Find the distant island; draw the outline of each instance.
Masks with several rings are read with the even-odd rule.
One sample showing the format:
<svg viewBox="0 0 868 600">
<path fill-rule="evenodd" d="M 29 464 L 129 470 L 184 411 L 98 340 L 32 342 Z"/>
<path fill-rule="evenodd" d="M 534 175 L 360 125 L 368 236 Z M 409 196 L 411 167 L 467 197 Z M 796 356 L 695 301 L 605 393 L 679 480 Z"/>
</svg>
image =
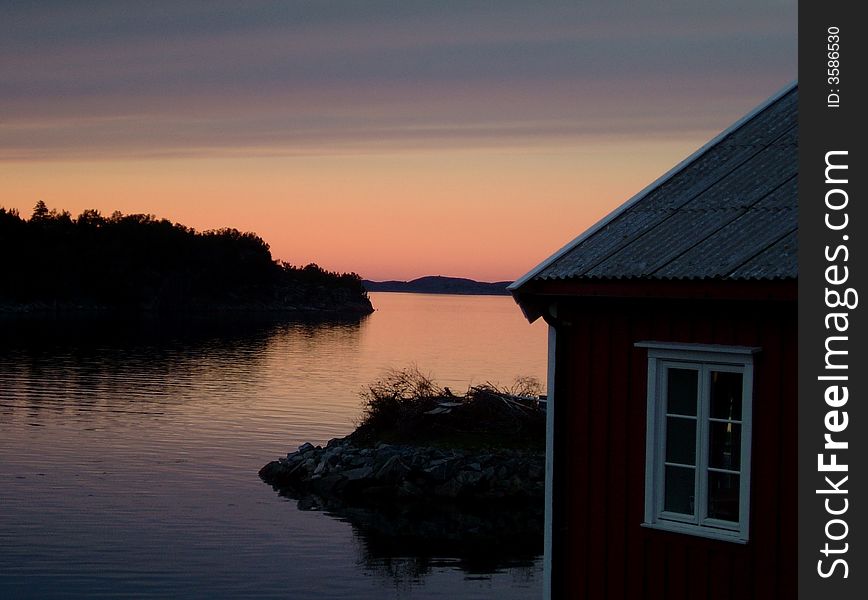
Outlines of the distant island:
<svg viewBox="0 0 868 600">
<path fill-rule="evenodd" d="M 15 210 L 0 209 L 0 312 L 89 311 L 134 310 L 152 312 L 271 312 L 349 316 L 369 314 L 373 309 L 358 274 L 329 272 L 314 264 L 298 267 L 273 259 L 268 244 L 256 234 L 229 228 L 203 232 L 147 214 L 123 214 L 117 211 L 107 218 L 95 210 L 86 210 L 74 219 L 69 212 L 51 210 L 40 200 L 29 219 L 22 218 Z"/>
<path fill-rule="evenodd" d="M 408 281 L 378 281 L 363 280 L 362 283 L 368 292 L 398 292 L 444 294 L 484 295 L 508 295 L 507 287 L 512 281 L 505 281 L 489 283 L 476 281 L 464 278 L 437 276 L 427 276 Z"/>
</svg>

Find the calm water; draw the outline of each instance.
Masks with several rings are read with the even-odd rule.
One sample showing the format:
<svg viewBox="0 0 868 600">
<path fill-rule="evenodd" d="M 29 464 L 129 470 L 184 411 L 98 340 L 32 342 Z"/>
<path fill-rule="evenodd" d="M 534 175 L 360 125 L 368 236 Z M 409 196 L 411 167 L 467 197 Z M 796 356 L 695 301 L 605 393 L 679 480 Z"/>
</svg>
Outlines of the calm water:
<svg viewBox="0 0 868 600">
<path fill-rule="evenodd" d="M 0 598 L 118 597 L 439 598 L 535 598 L 541 594 L 541 558 L 481 564 L 456 555 L 432 555 L 421 548 L 376 544 L 356 525 L 322 513 L 301 511 L 258 479 L 258 468 L 307 440 L 318 444 L 351 431 L 359 409 L 358 390 L 388 369 L 413 363 L 456 391 L 487 380 L 508 384 L 517 374 L 545 378 L 545 326 L 527 324 L 511 298 L 372 294 L 377 312 L 357 323 L 235 325 L 130 323 L 107 326 L 83 322 L 43 325 L 0 322 Z"/>
</svg>

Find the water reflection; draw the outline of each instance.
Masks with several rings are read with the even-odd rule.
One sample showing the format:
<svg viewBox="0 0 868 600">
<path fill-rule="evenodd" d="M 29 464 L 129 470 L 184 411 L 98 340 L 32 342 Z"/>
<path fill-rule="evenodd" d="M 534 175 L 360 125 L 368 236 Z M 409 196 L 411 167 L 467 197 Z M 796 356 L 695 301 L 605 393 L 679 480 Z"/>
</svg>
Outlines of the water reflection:
<svg viewBox="0 0 868 600">
<path fill-rule="evenodd" d="M 350 432 L 359 410 L 358 391 L 388 368 L 416 362 L 456 389 L 472 379 L 510 380 L 515 374 L 544 374 L 545 331 L 530 334 L 510 298 L 434 298 L 396 295 L 373 299 L 378 313 L 351 322 L 184 320 L 169 323 L 144 320 L 56 320 L 0 319 L 0 597 L 78 598 L 103 597 L 306 597 L 324 593 L 333 598 L 526 598 L 539 593 L 539 559 L 532 550 L 486 563 L 455 545 L 433 545 L 427 540 L 394 539 L 358 516 L 302 512 L 287 506 L 256 475 L 261 466 L 306 441 L 321 443 Z M 470 343 L 486 331 L 492 335 L 481 344 Z"/>
<path fill-rule="evenodd" d="M 192 315 L 169 317 L 117 317 L 98 315 L 0 315 L 0 350 L 27 349 L 50 353 L 60 348 L 100 348 L 145 346 L 158 350 L 184 345 L 193 349 L 199 347 L 232 349 L 241 340 L 243 346 L 262 344 L 277 334 L 290 331 L 305 339 L 316 339 L 320 332 L 336 328 L 346 332 L 358 332 L 361 325 L 369 316 L 341 318 L 299 318 L 261 313 L 225 316 L 200 316 Z"/>
<path fill-rule="evenodd" d="M 142 412 L 146 414 L 163 414 L 166 405 L 201 400 L 204 393 L 210 400 L 228 397 L 239 398 L 238 385 L 269 381 L 269 359 L 293 345 L 293 354 L 317 356 L 326 345 L 329 355 L 341 350 L 350 354 L 358 348 L 360 329 L 366 317 L 340 320 L 279 319 L 260 316 L 243 319 L 196 319 L 24 318 L 5 318 L 0 321 L 0 363 L 2 367 L 4 388 L 0 399 L 14 397 L 16 402 L 0 402 L 0 411 L 25 406 L 35 414 L 45 411 L 73 412 L 95 417 L 105 411 Z"/>
<path fill-rule="evenodd" d="M 348 508 L 330 513 L 338 518 L 351 524 L 359 543 L 360 561 L 371 571 L 400 581 L 408 577 L 417 580 L 430 573 L 436 567 L 447 565 L 459 569 L 470 575 L 488 575 L 516 567 L 531 568 L 543 549 L 543 506 L 534 511 L 524 507 L 436 507 L 428 506 L 381 510 L 366 508 Z"/>
</svg>

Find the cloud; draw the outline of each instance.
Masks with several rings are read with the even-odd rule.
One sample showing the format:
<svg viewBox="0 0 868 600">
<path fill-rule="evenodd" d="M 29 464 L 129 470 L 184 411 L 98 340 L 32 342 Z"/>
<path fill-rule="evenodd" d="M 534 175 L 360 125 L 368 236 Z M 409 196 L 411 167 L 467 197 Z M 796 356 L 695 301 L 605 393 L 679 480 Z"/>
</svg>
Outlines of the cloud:
<svg viewBox="0 0 868 600">
<path fill-rule="evenodd" d="M 71 157 L 293 154 L 476 146 L 561 144 L 603 134 L 685 132 L 725 123 L 796 76 L 795 3 L 720 2 L 635 6 L 631 3 L 423 2 L 291 2 L 95 3 L 83 9 L 80 3 L 5 3 L 0 16 L 0 160 L 26 160 Z"/>
</svg>

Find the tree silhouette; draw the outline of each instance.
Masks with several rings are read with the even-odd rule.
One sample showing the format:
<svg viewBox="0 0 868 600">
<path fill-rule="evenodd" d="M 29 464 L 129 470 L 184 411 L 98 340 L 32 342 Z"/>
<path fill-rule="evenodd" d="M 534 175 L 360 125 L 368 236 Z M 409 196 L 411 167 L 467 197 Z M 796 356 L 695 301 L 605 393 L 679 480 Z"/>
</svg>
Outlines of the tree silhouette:
<svg viewBox="0 0 868 600">
<path fill-rule="evenodd" d="M 39 200 L 35 206 L 33 212 L 31 219 L 34 220 L 41 220 L 47 218 L 49 215 L 49 210 L 46 204 L 43 200 Z"/>
<path fill-rule="evenodd" d="M 227 309 L 266 310 L 309 310 L 366 313 L 372 310 L 358 275 L 333 273 L 311 264 L 301 268 L 273 260 L 268 244 L 255 234 L 231 228 L 203 232 L 148 214 L 123 214 L 115 210 L 108 219 L 97 210 L 85 210 L 75 219 L 66 211 L 50 210 L 40 199 L 29 221 L 21 218 L 17 213 L 0 208 L 0 256 L 15 258 L 0 261 L 0 306 L 115 308 L 131 308 L 162 311 Z"/>
</svg>

